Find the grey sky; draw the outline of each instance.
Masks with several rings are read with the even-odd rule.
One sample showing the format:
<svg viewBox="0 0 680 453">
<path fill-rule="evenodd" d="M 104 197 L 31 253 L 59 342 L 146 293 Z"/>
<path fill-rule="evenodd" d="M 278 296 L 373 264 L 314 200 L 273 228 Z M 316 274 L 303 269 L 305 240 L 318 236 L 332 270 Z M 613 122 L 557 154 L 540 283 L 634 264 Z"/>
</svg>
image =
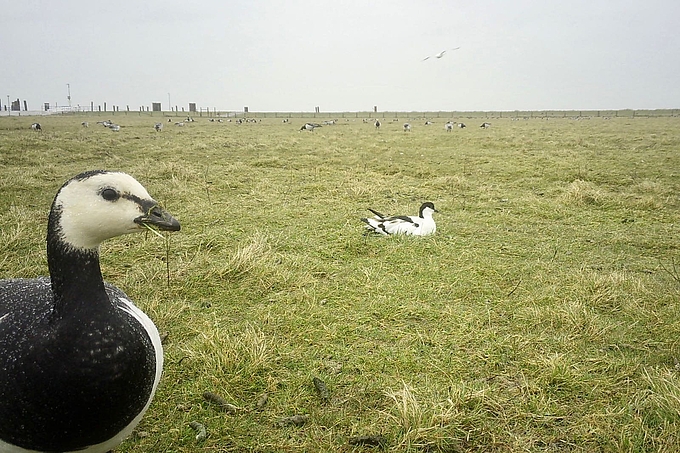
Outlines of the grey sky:
<svg viewBox="0 0 680 453">
<path fill-rule="evenodd" d="M 299 0 L 218 0 L 198 1 L 178 0 L 62 1 L 0 0 L 0 91 L 3 106 L 8 98 L 27 100 L 30 109 L 38 109 L 45 102 L 67 105 L 67 85 L 71 85 L 72 105 L 109 104 L 134 109 L 160 101 L 167 110 L 169 92 L 172 105 L 186 108 L 190 101 L 211 109 L 265 111 L 312 111 L 316 105 L 324 111 L 391 110 L 511 110 L 659 108 L 680 108 L 680 2 L 676 0 L 541 0 L 431 0 L 406 1 L 336 0 L 331 1 Z M 426 56 L 459 46 L 440 59 L 421 60 Z"/>
</svg>

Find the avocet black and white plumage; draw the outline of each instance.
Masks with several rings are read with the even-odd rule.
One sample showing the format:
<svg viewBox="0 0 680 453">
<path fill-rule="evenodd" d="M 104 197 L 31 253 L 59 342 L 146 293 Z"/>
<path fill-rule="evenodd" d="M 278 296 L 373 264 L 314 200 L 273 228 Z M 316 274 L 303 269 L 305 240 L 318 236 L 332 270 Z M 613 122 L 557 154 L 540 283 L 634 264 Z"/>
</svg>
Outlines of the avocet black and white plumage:
<svg viewBox="0 0 680 453">
<path fill-rule="evenodd" d="M 162 131 L 163 127 L 163 123 L 158 122 L 160 123 L 155 123 L 154 128 L 157 132 L 158 132 Z"/>
<path fill-rule="evenodd" d="M 485 129 L 490 127 L 491 125 L 491 123 L 487 122 L 483 122 L 480 126 L 480 128 L 484 128 Z"/>
<path fill-rule="evenodd" d="M 374 125 L 376 129 L 379 129 L 381 125 L 380 121 L 377 119 L 376 118 Z"/>
<path fill-rule="evenodd" d="M 36 122 L 31 124 L 31 129 L 34 130 L 38 131 L 42 131 L 42 128 L 40 124 Z"/>
<path fill-rule="evenodd" d="M 116 172 L 90 171 L 71 178 L 56 193 L 48 219 L 47 256 L 50 277 L 0 280 L 0 421 L 0 452 L 106 452 L 118 445 L 135 427 L 150 404 L 161 376 L 163 360 L 161 341 L 157 329 L 147 315 L 137 308 L 122 291 L 103 281 L 99 263 L 99 244 L 105 240 L 116 236 L 145 230 L 145 226 L 162 230 L 178 231 L 180 224 L 153 200 L 144 187 L 129 175 Z"/>
<path fill-rule="evenodd" d="M 451 132 L 453 128 L 454 123 L 450 121 L 449 120 L 446 124 L 445 122 L 445 129 L 447 132 Z"/>
<path fill-rule="evenodd" d="M 403 124 L 403 131 L 406 132 L 410 132 L 411 130 L 411 126 L 409 122 Z"/>
<path fill-rule="evenodd" d="M 433 203 L 426 202 L 421 205 L 418 216 L 387 216 L 370 208 L 368 209 L 376 216 L 373 218 L 362 218 L 361 220 L 365 223 L 368 230 L 384 235 L 393 235 L 398 234 L 423 236 L 432 234 L 436 232 L 436 225 L 433 216 L 433 212 L 438 212 L 435 208 Z"/>
</svg>

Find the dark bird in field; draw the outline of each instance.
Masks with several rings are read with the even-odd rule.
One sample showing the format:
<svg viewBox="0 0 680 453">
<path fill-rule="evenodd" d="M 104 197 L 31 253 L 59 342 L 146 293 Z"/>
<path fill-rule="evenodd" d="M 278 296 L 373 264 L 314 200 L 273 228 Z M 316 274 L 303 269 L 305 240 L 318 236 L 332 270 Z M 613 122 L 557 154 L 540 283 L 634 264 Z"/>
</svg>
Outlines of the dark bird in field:
<svg viewBox="0 0 680 453">
<path fill-rule="evenodd" d="M 322 126 L 320 124 L 312 123 L 305 123 L 300 129 L 300 131 L 305 130 L 309 131 L 313 131 L 316 127 L 317 128 Z"/>
<path fill-rule="evenodd" d="M 393 235 L 398 234 L 422 236 L 433 234 L 436 230 L 436 225 L 433 216 L 433 212 L 438 212 L 435 208 L 433 203 L 426 202 L 421 205 L 418 216 L 387 216 L 373 209 L 368 209 L 374 214 L 375 218 L 361 218 L 369 231 L 384 235 Z"/>
<path fill-rule="evenodd" d="M 47 261 L 50 277 L 0 279 L 0 453 L 52 452 L 106 452 L 114 448 L 133 431 L 150 404 L 162 374 L 163 354 L 159 333 L 151 319 L 135 305 L 123 291 L 103 281 L 99 258 L 99 246 L 103 241 L 121 235 L 152 229 L 178 231 L 181 225 L 155 201 L 138 181 L 123 172 L 89 171 L 78 175 L 67 181 L 56 194 L 49 214 L 47 228 Z"/>
</svg>

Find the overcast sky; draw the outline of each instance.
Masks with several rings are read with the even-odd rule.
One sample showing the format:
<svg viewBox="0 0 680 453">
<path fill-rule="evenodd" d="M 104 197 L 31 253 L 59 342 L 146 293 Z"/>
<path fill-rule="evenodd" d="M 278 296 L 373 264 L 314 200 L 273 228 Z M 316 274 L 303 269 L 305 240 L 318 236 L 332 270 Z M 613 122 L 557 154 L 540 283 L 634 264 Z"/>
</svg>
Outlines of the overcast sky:
<svg viewBox="0 0 680 453">
<path fill-rule="evenodd" d="M 0 0 L 0 91 L 3 107 L 9 98 L 27 100 L 30 109 L 39 109 L 45 102 L 67 105 L 67 83 L 70 87 L 73 105 L 107 104 L 135 110 L 155 102 L 188 108 L 189 101 L 203 108 L 241 111 L 245 105 L 252 111 L 313 111 L 317 105 L 323 111 L 366 111 L 377 105 L 380 111 L 457 110 L 647 109 L 680 107 L 680 0 L 386 0 L 237 0 L 106 0 Z M 461 46 L 438 59 L 424 57 Z"/>
</svg>

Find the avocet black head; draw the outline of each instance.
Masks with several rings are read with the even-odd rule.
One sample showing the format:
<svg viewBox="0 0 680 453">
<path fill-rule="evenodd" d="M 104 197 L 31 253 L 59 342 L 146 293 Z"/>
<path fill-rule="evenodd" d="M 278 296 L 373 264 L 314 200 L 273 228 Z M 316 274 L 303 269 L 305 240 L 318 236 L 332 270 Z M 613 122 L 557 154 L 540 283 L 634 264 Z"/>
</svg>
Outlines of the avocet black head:
<svg viewBox="0 0 680 453">
<path fill-rule="evenodd" d="M 432 216 L 432 213 L 437 212 L 438 212 L 435 208 L 433 203 L 431 202 L 426 202 L 421 205 L 419 212 L 420 217 L 423 218 L 427 216 Z"/>
<path fill-rule="evenodd" d="M 136 426 L 149 406 L 161 376 L 163 359 L 160 337 L 154 323 L 119 289 L 103 281 L 99 263 L 99 246 L 102 241 L 122 234 L 143 231 L 145 227 L 174 231 L 181 229 L 179 223 L 158 205 L 139 182 L 127 174 L 115 172 L 91 171 L 79 175 L 66 182 L 56 194 L 48 220 L 47 253 L 50 278 L 0 280 L 0 421 L 0 452 L 106 452 L 117 446 Z"/>
</svg>

